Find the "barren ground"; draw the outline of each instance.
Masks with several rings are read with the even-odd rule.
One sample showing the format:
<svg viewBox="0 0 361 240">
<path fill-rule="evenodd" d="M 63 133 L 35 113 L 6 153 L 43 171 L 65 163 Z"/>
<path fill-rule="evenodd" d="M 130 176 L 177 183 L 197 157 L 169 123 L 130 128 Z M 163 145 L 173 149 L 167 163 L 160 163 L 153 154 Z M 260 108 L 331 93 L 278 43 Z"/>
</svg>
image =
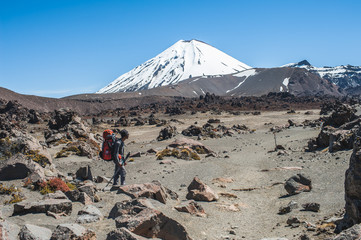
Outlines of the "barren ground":
<svg viewBox="0 0 361 240">
<path fill-rule="evenodd" d="M 168 119 L 175 118 L 183 123 L 170 122 L 177 127 L 179 133 L 175 138 L 159 142 L 155 140 L 161 128 L 147 125 L 127 128 L 130 134 L 125 151 L 145 153 L 127 165 L 127 184 L 150 182 L 157 179 L 166 187 L 178 193 L 181 201 L 186 200 L 187 187 L 196 175 L 218 193 L 234 193 L 238 198 L 232 198 L 221 196 L 218 202 L 200 202 L 208 216 L 204 218 L 178 212 L 172 208 L 178 203 L 170 200 L 166 205 L 153 201 L 155 207 L 184 225 L 192 239 L 258 239 L 276 237 L 284 237 L 290 239 L 298 239 L 301 234 L 305 233 L 314 239 L 326 239 L 325 233 L 317 236 L 317 232 L 307 231 L 303 224 L 296 228 L 287 227 L 286 221 L 291 216 L 295 216 L 304 221 L 315 224 L 331 217 L 344 207 L 344 177 L 352 150 L 334 153 L 322 152 L 311 153 L 303 151 L 309 139 L 318 135 L 320 129 L 307 127 L 292 127 L 276 134 L 277 143 L 286 148 L 286 155 L 277 155 L 279 152 L 268 152 L 275 148 L 274 135 L 268 130 L 273 126 L 286 125 L 289 118 L 300 124 L 306 119 L 319 119 L 318 110 L 314 109 L 312 115 L 304 115 L 305 111 L 299 111 L 294 114 L 288 114 L 284 111 L 280 112 L 262 112 L 259 116 L 245 115 L 236 116 L 227 114 L 213 115 L 209 113 L 185 114 L 176 116 L 156 115 L 159 119 Z M 167 158 L 174 161 L 173 165 L 161 164 L 154 154 L 145 154 L 148 149 L 162 150 L 176 138 L 184 137 L 179 132 L 196 122 L 200 127 L 210 118 L 220 119 L 223 126 L 231 127 L 235 124 L 244 124 L 256 132 L 247 134 L 235 134 L 231 137 L 225 137 L 218 139 L 206 139 L 200 141 L 215 151 L 219 157 L 207 157 L 201 155 L 201 161 L 188 161 L 172 158 Z M 72 156 L 52 161 L 63 174 L 74 173 L 79 167 L 88 165 L 92 167 L 93 176 L 112 176 L 114 167 L 113 163 L 95 159 Z M 20 226 L 29 223 L 54 229 L 59 223 L 74 223 L 78 211 L 82 208 L 82 203 L 74 203 L 74 208 L 71 216 L 56 220 L 43 214 L 31 214 L 20 216 L 12 216 L 12 206 L 6 205 L 2 210 L 4 217 Z M 312 191 L 288 197 L 282 184 L 292 175 L 303 172 L 311 177 L 313 187 Z M 116 202 L 130 198 L 113 190 L 98 193 L 103 200 L 95 204 L 106 217 Z M 321 205 L 319 213 L 301 211 L 301 207 L 285 215 L 277 215 L 279 208 L 288 204 L 292 199 L 300 205 L 309 202 L 316 202 Z M 83 225 L 96 231 L 98 239 L 105 239 L 108 232 L 115 228 L 114 220 L 105 218 L 102 222 Z M 234 183 L 219 183 L 212 180 L 219 177 L 234 179 Z M 29 200 L 41 197 L 33 192 L 25 192 Z M 231 204 L 238 206 L 240 210 L 235 212 L 226 209 Z M 288 170 L 276 169 L 283 167 L 302 167 L 302 170 Z M 102 125 L 93 130 L 100 133 L 110 125 Z M 236 191 L 247 188 L 256 188 L 251 191 Z M 51 149 L 54 155 L 60 149 Z M 100 190 L 105 184 L 96 184 Z M 230 234 L 230 230 L 234 230 L 234 234 Z M 16 184 L 22 184 L 18 180 Z"/>
</svg>

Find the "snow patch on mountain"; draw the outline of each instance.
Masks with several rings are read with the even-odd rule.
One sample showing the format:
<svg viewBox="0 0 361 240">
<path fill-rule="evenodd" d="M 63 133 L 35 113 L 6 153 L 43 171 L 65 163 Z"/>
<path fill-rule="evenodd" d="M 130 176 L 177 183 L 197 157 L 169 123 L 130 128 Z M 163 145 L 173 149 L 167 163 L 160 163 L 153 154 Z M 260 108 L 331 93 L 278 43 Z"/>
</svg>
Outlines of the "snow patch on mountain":
<svg viewBox="0 0 361 240">
<path fill-rule="evenodd" d="M 226 91 L 226 93 L 230 92 L 238 88 L 246 81 L 248 77 L 253 76 L 255 76 L 257 73 L 258 72 L 254 69 L 248 69 L 250 70 L 246 70 L 236 74 L 233 74 L 233 76 L 238 77 L 246 77 L 234 88 Z"/>
<path fill-rule="evenodd" d="M 97 93 L 103 93 L 126 92 L 154 88 L 160 86 L 175 84 L 183 80 L 194 77 L 211 76 L 217 76 L 239 72 L 251 68 L 251 67 L 241 62 L 213 47 L 203 42 L 196 40 L 185 41 L 181 40 L 176 43 L 155 57 L 138 66 L 130 71 L 122 75 L 105 87 L 99 90 Z"/>
</svg>

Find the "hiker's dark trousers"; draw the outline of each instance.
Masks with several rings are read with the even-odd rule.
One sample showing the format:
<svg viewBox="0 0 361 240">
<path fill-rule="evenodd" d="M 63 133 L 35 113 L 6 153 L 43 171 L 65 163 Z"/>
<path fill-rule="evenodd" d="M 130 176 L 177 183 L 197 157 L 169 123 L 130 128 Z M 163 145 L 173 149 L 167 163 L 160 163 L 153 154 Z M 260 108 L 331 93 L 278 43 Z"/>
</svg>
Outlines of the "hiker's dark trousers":
<svg viewBox="0 0 361 240">
<path fill-rule="evenodd" d="M 113 185 L 114 183 L 114 185 L 118 185 L 119 183 L 119 178 L 120 176 L 121 185 L 124 185 L 125 183 L 126 170 L 125 170 L 124 166 L 120 167 L 119 166 L 118 164 L 115 164 L 114 179 Z"/>
</svg>

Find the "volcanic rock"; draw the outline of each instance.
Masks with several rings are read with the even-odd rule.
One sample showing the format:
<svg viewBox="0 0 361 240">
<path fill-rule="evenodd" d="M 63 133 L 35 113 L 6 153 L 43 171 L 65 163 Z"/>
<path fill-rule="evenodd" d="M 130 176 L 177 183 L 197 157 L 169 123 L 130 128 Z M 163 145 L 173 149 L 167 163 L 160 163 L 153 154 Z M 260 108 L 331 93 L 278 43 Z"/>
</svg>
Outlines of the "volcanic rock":
<svg viewBox="0 0 361 240">
<path fill-rule="evenodd" d="M 186 129 L 182 131 L 182 134 L 185 136 L 195 136 L 202 135 L 203 133 L 203 129 L 201 127 L 197 127 L 197 126 L 192 125 L 190 126 Z"/>
<path fill-rule="evenodd" d="M 167 197 L 166 190 L 160 185 L 153 183 L 146 183 L 142 184 L 136 184 L 128 185 L 120 187 L 118 193 L 123 193 L 133 198 L 145 197 L 148 198 L 154 199 L 165 204 L 166 202 Z"/>
<path fill-rule="evenodd" d="M 309 177 L 304 175 L 305 174 L 298 174 L 293 176 L 287 180 L 284 186 L 289 195 L 299 194 L 299 193 L 303 192 L 307 192 L 311 191 L 312 187 L 310 178 Z"/>
<path fill-rule="evenodd" d="M 65 193 L 68 198 L 69 199 L 73 202 L 80 202 L 84 204 L 85 205 L 89 205 L 93 203 L 92 198 L 89 197 L 87 193 L 83 192 L 81 192 L 78 190 L 73 190 Z"/>
<path fill-rule="evenodd" d="M 160 141 L 172 138 L 173 137 L 177 134 L 177 130 L 175 126 L 167 126 L 167 127 L 162 129 L 159 133 L 159 136 L 157 138 L 158 141 Z"/>
<path fill-rule="evenodd" d="M 190 201 L 186 201 L 177 206 L 174 207 L 177 211 L 182 212 L 190 213 L 191 215 L 195 215 L 201 217 L 205 217 L 206 215 L 206 214 L 202 206 L 193 200 L 188 200 Z"/>
<path fill-rule="evenodd" d="M 20 229 L 19 238 L 21 240 L 35 240 L 33 239 L 40 240 L 48 240 L 50 239 L 52 235 L 52 231 L 50 229 L 30 224 L 25 224 L 21 230 Z"/>
<path fill-rule="evenodd" d="M 55 213 L 61 213 L 70 214 L 72 210 L 72 202 L 67 199 L 45 199 L 47 200 L 43 200 L 35 202 L 22 202 L 14 204 L 14 210 L 13 215 L 21 215 L 31 213 L 46 213 L 49 211 Z"/>
<path fill-rule="evenodd" d="M 17 236 L 20 230 L 20 228 L 16 225 L 9 222 L 5 220 L 6 221 L 0 221 L 0 239 L 3 240 L 8 240 L 17 239 L 18 236 Z"/>
<path fill-rule="evenodd" d="M 304 209 L 304 211 L 309 211 L 318 212 L 320 208 L 320 204 L 318 203 L 305 203 L 307 204 L 302 204 L 302 206 Z"/>
<path fill-rule="evenodd" d="M 361 181 L 361 139 L 356 139 L 354 143 L 353 153 L 350 158 L 349 168 L 347 169 L 345 179 L 345 193 L 346 207 L 345 205 L 346 213 L 346 219 L 353 224 L 351 225 L 361 223 L 361 191 L 360 187 Z"/>
<path fill-rule="evenodd" d="M 91 180 L 92 182 L 93 178 L 91 171 L 91 167 L 89 165 L 86 167 L 82 167 L 77 170 L 76 174 L 76 178 L 82 180 Z"/>
<path fill-rule="evenodd" d="M 356 110 L 348 105 L 344 104 L 338 104 L 340 105 L 336 105 L 333 112 L 330 117 L 325 118 L 325 122 L 324 124 L 325 126 L 329 125 L 335 127 L 339 127 L 344 124 L 348 122 L 350 122 L 356 118 Z"/>
<path fill-rule="evenodd" d="M 95 232 L 89 229 L 87 229 L 80 225 L 76 224 L 61 224 L 56 227 L 56 228 L 52 234 L 50 240 L 97 240 Z"/>
<path fill-rule="evenodd" d="M 124 227 L 134 233 L 144 237 L 157 237 L 163 239 L 185 240 L 189 240 L 190 238 L 184 227 L 180 224 L 174 220 L 166 216 L 161 212 L 151 208 L 151 204 L 145 199 L 140 198 L 129 201 L 124 201 L 116 204 L 113 208 L 110 213 L 110 217 L 115 219 L 117 228 L 121 228 Z"/>
<path fill-rule="evenodd" d="M 165 114 L 169 114 L 170 116 L 184 114 L 185 112 L 179 107 L 169 107 L 169 105 L 166 109 L 166 110 Z"/>
<path fill-rule="evenodd" d="M 106 240 L 146 240 L 150 238 L 146 238 L 143 237 L 133 233 L 126 228 L 122 227 L 122 228 L 115 230 L 111 231 L 107 236 Z M 155 240 L 156 239 L 152 238 L 151 239 Z"/>
<path fill-rule="evenodd" d="M 82 224 L 86 223 L 95 222 L 102 220 L 104 218 L 102 213 L 101 213 L 99 209 L 92 205 L 88 205 L 78 212 L 78 217 L 76 221 L 78 223 Z"/>
<path fill-rule="evenodd" d="M 195 177 L 191 183 L 188 187 L 188 193 L 186 196 L 187 199 L 193 199 L 197 201 L 209 201 L 207 202 L 213 201 L 217 201 L 219 198 L 218 194 L 213 191 L 210 187 L 206 185 L 202 182 L 200 180 L 198 177 Z"/>
<path fill-rule="evenodd" d="M 9 159 L 0 164 L 0 181 L 5 181 L 19 179 L 24 179 L 28 177 L 32 182 L 36 182 L 45 179 L 45 175 L 44 170 L 39 164 L 31 160 L 26 158 L 23 154 L 16 154 Z"/>
<path fill-rule="evenodd" d="M 353 226 L 352 227 L 347 229 L 342 232 L 337 236 L 332 239 L 335 240 L 356 240 L 361 238 L 361 224 L 357 224 Z"/>
<path fill-rule="evenodd" d="M 297 202 L 293 201 L 291 201 L 291 203 L 290 201 L 286 207 L 281 207 L 279 210 L 279 214 L 285 214 L 290 212 L 294 209 L 298 208 L 298 206 Z"/>
</svg>

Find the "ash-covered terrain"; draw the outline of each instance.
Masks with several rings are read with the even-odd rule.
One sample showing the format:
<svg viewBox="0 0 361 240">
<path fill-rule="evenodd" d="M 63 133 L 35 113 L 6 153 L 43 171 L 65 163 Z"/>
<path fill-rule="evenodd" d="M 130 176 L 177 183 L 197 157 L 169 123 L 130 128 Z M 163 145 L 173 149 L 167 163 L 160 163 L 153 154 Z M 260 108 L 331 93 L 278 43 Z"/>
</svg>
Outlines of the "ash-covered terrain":
<svg viewBox="0 0 361 240">
<path fill-rule="evenodd" d="M 361 195 L 359 191 L 360 169 L 359 165 L 360 139 L 359 99 L 315 96 L 296 97 L 288 93 L 271 93 L 258 97 L 221 97 L 210 93 L 195 98 L 165 97 L 160 100 L 145 96 L 129 98 L 107 99 L 110 95 L 73 96 L 67 99 L 43 99 L 38 97 L 19 95 L 14 102 L 14 93 L 5 91 L 8 95 L 0 101 L 0 239 L 264 239 L 356 239 L 361 232 L 359 206 Z M 106 186 L 113 174 L 114 164 L 98 158 L 104 129 L 127 130 L 131 134 L 124 149 L 132 154 L 126 166 L 126 185 L 119 187 Z"/>
</svg>

